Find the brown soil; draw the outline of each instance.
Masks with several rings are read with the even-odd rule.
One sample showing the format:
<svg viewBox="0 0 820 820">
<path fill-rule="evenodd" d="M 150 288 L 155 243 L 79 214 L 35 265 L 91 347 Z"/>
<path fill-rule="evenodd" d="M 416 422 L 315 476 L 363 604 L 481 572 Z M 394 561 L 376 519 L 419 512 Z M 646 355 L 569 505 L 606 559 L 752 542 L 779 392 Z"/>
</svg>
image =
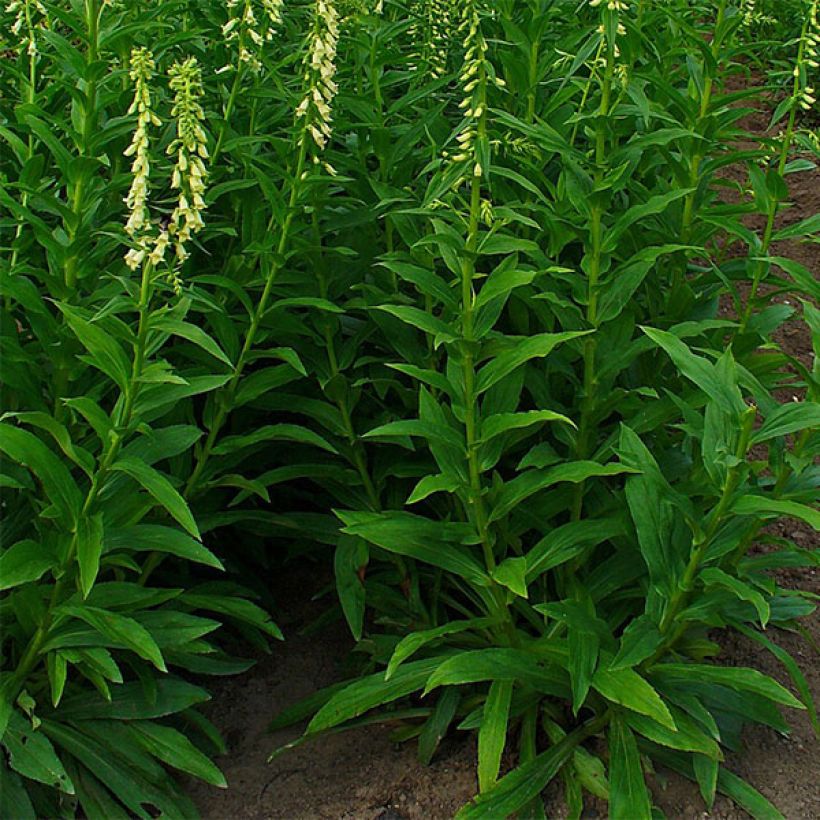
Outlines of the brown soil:
<svg viewBox="0 0 820 820">
<path fill-rule="evenodd" d="M 449 818 L 476 793 L 474 741 L 462 738 L 446 740 L 430 767 L 418 764 L 413 743 L 397 745 L 390 741 L 391 726 L 382 725 L 331 735 L 289 751 L 267 763 L 270 752 L 300 735 L 300 727 L 269 734 L 266 725 L 275 714 L 321 687 L 344 677 L 341 667 L 353 644 L 341 622 L 314 635 L 298 634 L 323 608 L 306 600 L 316 586 L 307 576 L 300 585 L 291 579 L 283 609 L 293 621 L 283 624 L 289 639 L 243 676 L 214 684 L 210 716 L 225 735 L 230 752 L 218 761 L 230 785 L 226 791 L 190 782 L 189 792 L 206 820 L 282 819 L 433 820 Z M 767 728 L 751 729 L 745 734 L 745 753 L 728 757 L 727 766 L 755 786 L 791 820 L 820 819 L 820 751 L 806 713 L 790 713 L 793 734 L 786 738 Z M 661 770 L 651 780 L 656 804 L 671 818 L 733 820 L 749 816 L 722 796 L 708 812 L 693 783 Z M 755 644 L 739 636 L 721 635 L 725 663 L 754 667 L 791 686 L 778 661 Z M 768 636 L 794 656 L 803 671 L 815 698 L 820 700 L 820 670 L 817 653 L 802 636 L 771 628 Z M 815 172 L 790 176 L 794 206 L 781 215 L 783 225 L 820 212 L 820 186 Z M 776 337 L 783 348 L 810 367 L 813 355 L 808 330 L 796 319 L 783 326 Z M 797 260 L 820 275 L 820 245 L 790 243 L 774 252 Z M 780 583 L 820 594 L 820 575 L 814 570 L 781 573 Z M 778 533 L 805 547 L 817 546 L 817 534 L 801 524 L 786 522 L 777 525 Z M 562 817 L 566 815 L 557 792 L 548 791 L 548 817 Z M 820 644 L 820 617 L 816 614 L 804 622 L 816 645 Z M 605 810 L 601 804 L 587 811 L 586 817 L 600 817 Z M 749 126 L 766 122 L 762 117 Z"/>
</svg>

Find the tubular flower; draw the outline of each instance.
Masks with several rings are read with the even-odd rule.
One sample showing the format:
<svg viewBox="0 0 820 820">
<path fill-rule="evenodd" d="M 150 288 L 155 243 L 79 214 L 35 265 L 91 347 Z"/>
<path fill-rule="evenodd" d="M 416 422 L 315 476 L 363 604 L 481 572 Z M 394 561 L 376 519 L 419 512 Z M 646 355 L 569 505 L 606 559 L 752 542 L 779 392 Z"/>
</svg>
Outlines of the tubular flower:
<svg viewBox="0 0 820 820">
<path fill-rule="evenodd" d="M 590 0 L 590 6 L 595 7 L 599 7 L 606 1 L 606 8 L 610 11 L 628 11 L 628 2 L 625 0 Z"/>
<path fill-rule="evenodd" d="M 414 69 L 424 66 L 434 78 L 443 77 L 447 72 L 450 47 L 450 36 L 454 20 L 452 0 L 419 0 L 413 10 L 417 21 L 408 32 L 414 41 L 421 44 L 417 53 L 418 63 Z"/>
<path fill-rule="evenodd" d="M 202 125 L 204 114 L 200 101 L 203 94 L 201 71 L 195 58 L 191 57 L 180 63 L 175 63 L 169 70 L 170 86 L 174 94 L 174 104 L 172 114 L 176 120 L 176 137 L 168 147 L 167 154 L 176 156 L 176 163 L 172 173 L 171 185 L 178 193 L 177 205 L 172 214 L 168 227 L 168 232 L 174 243 L 177 260 L 181 262 L 189 256 L 185 246 L 194 234 L 200 231 L 204 225 L 202 217 L 205 206 L 204 195 L 207 177 L 204 161 L 208 156 L 205 131 Z"/>
<path fill-rule="evenodd" d="M 227 43 L 237 43 L 239 62 L 246 64 L 254 71 L 258 71 L 262 68 L 259 53 L 265 42 L 271 41 L 282 20 L 284 0 L 260 0 L 262 22 L 258 19 L 253 0 L 228 0 L 227 7 L 230 17 L 222 27 L 222 33 Z M 228 70 L 230 65 L 221 70 Z"/>
<path fill-rule="evenodd" d="M 808 7 L 798 61 L 794 68 L 794 99 L 798 106 L 807 111 L 814 110 L 817 102 L 815 89 L 810 81 L 810 73 L 820 66 L 820 24 L 818 20 L 818 0 L 812 0 Z"/>
<path fill-rule="evenodd" d="M 48 27 L 48 12 L 40 0 L 11 0 L 5 8 L 6 13 L 16 15 L 9 32 L 15 37 L 19 38 L 19 50 L 21 54 L 24 49 L 31 59 L 38 55 L 36 31 Z"/>
<path fill-rule="evenodd" d="M 158 126 L 162 123 L 153 112 L 151 106 L 150 82 L 155 66 L 151 52 L 144 48 L 132 49 L 129 74 L 134 84 L 134 97 L 127 114 L 137 114 L 137 124 L 131 143 L 123 155 L 133 158 L 131 168 L 132 182 L 125 201 L 129 214 L 125 227 L 126 232 L 136 244 L 126 255 L 126 262 L 131 269 L 136 269 L 145 257 L 147 246 L 146 230 L 149 226 L 148 198 L 150 170 L 150 143 L 149 130 L 151 126 Z"/>
<path fill-rule="evenodd" d="M 459 31 L 464 32 L 464 67 L 459 78 L 464 96 L 458 107 L 463 110 L 465 119 L 463 126 L 456 138 L 458 144 L 457 153 L 449 159 L 454 163 L 472 161 L 472 176 L 481 177 L 484 172 L 477 150 L 477 141 L 479 124 L 486 112 L 486 93 L 488 80 L 492 77 L 497 86 L 504 86 L 503 81 L 495 77 L 492 67 L 486 57 L 488 46 L 481 29 L 480 19 L 476 2 L 469 2 L 464 7 Z"/>
<path fill-rule="evenodd" d="M 820 21 L 818 21 L 818 4 L 817 0 L 813 0 L 809 8 L 806 34 L 805 41 L 804 61 L 807 66 L 812 69 L 820 68 Z"/>
<path fill-rule="evenodd" d="M 324 150 L 332 133 L 332 104 L 339 88 L 334 80 L 336 72 L 336 56 L 339 33 L 339 16 L 333 0 L 315 0 L 315 20 L 310 49 L 306 62 L 305 83 L 305 93 L 296 110 L 296 119 L 305 119 L 306 130 L 319 153 Z M 314 155 L 314 162 L 319 162 L 318 157 Z"/>
</svg>

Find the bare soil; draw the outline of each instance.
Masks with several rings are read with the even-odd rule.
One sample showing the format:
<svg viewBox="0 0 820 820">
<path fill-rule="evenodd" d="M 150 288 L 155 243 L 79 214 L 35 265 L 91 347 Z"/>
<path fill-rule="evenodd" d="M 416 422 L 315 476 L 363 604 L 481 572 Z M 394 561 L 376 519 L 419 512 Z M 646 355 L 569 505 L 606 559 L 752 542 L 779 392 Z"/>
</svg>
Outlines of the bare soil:
<svg viewBox="0 0 820 820">
<path fill-rule="evenodd" d="M 313 635 L 299 634 L 325 608 L 308 600 L 318 585 L 315 578 L 289 576 L 282 608 L 293 620 L 282 624 L 289 639 L 244 675 L 214 684 L 209 716 L 224 733 L 230 752 L 218 761 L 230 785 L 224 791 L 196 782 L 187 785 L 205 820 L 261 819 L 315 820 L 446 820 L 476 793 L 474 740 L 462 738 L 447 739 L 429 768 L 417 763 L 414 744 L 396 745 L 390 741 L 391 726 L 380 725 L 327 736 L 289 751 L 267 763 L 270 752 L 300 735 L 300 727 L 269 734 L 267 724 L 275 714 L 321 687 L 344 678 L 343 664 L 353 644 L 342 622 Z M 792 712 L 787 716 L 794 729 L 788 738 L 764 727 L 746 731 L 744 753 L 728 757 L 727 766 L 759 789 L 791 820 L 815 820 L 820 817 L 820 749 L 805 712 Z M 672 773 L 659 771 L 651 778 L 655 802 L 670 818 L 732 820 L 749 816 L 721 796 L 708 812 L 694 784 Z M 720 662 L 755 667 L 792 688 L 778 661 L 757 645 L 739 635 L 717 635 L 724 651 Z M 769 637 L 789 652 L 802 668 L 815 698 L 820 700 L 820 669 L 817 652 L 803 636 L 770 627 Z M 820 212 L 820 180 L 814 172 L 790 176 L 793 205 L 780 216 L 784 225 Z M 813 353 L 807 327 L 796 319 L 781 327 L 777 339 L 784 349 L 810 367 Z M 792 243 L 775 251 L 801 262 L 820 279 L 820 244 Z M 820 594 L 820 576 L 816 570 L 781 572 L 780 583 Z M 818 546 L 817 535 L 804 525 L 788 521 L 777 524 L 777 532 L 804 547 Z M 564 808 L 556 790 L 547 792 L 549 817 L 564 817 Z M 804 623 L 816 646 L 820 645 L 820 616 L 816 613 Z M 603 817 L 604 806 L 590 808 L 586 817 Z M 762 116 L 746 125 L 765 130 L 766 117 Z"/>
</svg>

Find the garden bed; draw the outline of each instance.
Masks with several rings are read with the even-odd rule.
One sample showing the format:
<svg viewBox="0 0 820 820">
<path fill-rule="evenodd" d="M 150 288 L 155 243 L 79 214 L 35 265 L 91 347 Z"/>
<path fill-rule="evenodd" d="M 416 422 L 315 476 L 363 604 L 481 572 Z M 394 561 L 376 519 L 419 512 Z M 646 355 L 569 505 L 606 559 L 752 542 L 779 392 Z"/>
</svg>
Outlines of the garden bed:
<svg viewBox="0 0 820 820">
<path fill-rule="evenodd" d="M 222 791 L 198 782 L 191 785 L 191 794 L 205 818 L 355 818 L 365 820 L 431 820 L 449 818 L 475 794 L 476 741 L 456 737 L 444 744 L 429 768 L 417 762 L 414 745 L 390 743 L 390 725 L 352 730 L 321 738 L 266 762 L 272 750 L 300 735 L 297 729 L 268 733 L 265 725 L 277 713 L 320 688 L 341 679 L 343 662 L 353 645 L 346 627 L 340 620 L 333 629 L 316 634 L 298 635 L 329 603 L 304 603 L 316 581 L 307 575 L 298 583 L 286 579 L 284 587 L 299 590 L 281 597 L 281 609 L 294 618 L 284 625 L 288 639 L 244 676 L 227 680 L 215 688 L 210 715 L 225 736 L 229 752 L 218 761 L 228 780 L 229 790 Z M 729 767 L 757 788 L 791 820 L 820 817 L 820 755 L 808 714 L 791 712 L 792 735 L 785 737 L 771 729 L 756 727 L 745 733 L 746 752 L 728 759 Z M 655 802 L 669 817 L 731 820 L 749 816 L 720 795 L 708 813 L 694 783 L 661 769 L 652 780 Z M 788 686 L 789 682 L 776 658 L 745 637 L 723 633 L 718 639 L 724 648 L 723 663 L 756 668 Z M 779 220 L 790 223 L 820 212 L 820 191 L 814 171 L 792 176 L 791 207 Z M 803 636 L 773 629 L 775 641 L 797 659 L 815 699 L 820 698 L 820 672 L 814 647 Z M 776 334 L 783 349 L 810 367 L 813 356 L 810 334 L 804 323 L 795 321 L 787 323 Z M 779 250 L 820 276 L 820 245 L 791 242 Z M 818 545 L 816 534 L 805 524 L 789 520 L 769 528 L 805 549 Z M 820 594 L 820 577 L 816 570 L 781 570 L 778 575 L 782 585 Z M 803 622 L 815 645 L 820 647 L 820 615 L 816 612 Z M 563 808 L 557 796 L 547 807 L 548 817 L 563 817 Z M 751 129 L 765 127 L 766 117 L 756 115 L 742 124 Z M 603 803 L 589 817 L 607 815 Z"/>
</svg>

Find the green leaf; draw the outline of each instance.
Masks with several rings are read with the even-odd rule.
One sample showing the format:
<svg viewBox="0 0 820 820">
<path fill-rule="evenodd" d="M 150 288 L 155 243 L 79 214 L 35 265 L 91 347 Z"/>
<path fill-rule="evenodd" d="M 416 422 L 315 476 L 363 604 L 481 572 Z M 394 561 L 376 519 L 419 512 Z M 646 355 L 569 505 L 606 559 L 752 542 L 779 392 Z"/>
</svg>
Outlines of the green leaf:
<svg viewBox="0 0 820 820">
<path fill-rule="evenodd" d="M 753 434 L 751 440 L 752 445 L 759 444 L 777 437 L 791 434 L 800 431 L 820 427 L 820 403 L 812 402 L 789 403 L 780 406 L 768 415 L 762 424 Z"/>
<path fill-rule="evenodd" d="M 692 760 L 694 773 L 704 800 L 709 810 L 713 807 L 716 794 L 718 776 L 720 768 L 720 761 L 702 754 L 694 754 Z"/>
<path fill-rule="evenodd" d="M 609 811 L 612 820 L 649 820 L 652 816 L 650 799 L 643 773 L 636 739 L 624 718 L 616 714 L 611 721 L 609 735 L 610 764 L 609 771 L 610 794 Z"/>
<path fill-rule="evenodd" d="M 572 706 L 573 714 L 577 715 L 586 700 L 599 659 L 600 638 L 597 632 L 589 623 L 591 619 L 588 613 L 582 610 L 581 606 L 569 601 L 565 606 L 569 655 L 569 670 L 572 692 Z"/>
<path fill-rule="evenodd" d="M 147 630 L 134 619 L 121 614 L 90 606 L 78 606 L 67 604 L 59 607 L 54 613 L 60 616 L 70 616 L 83 621 L 117 645 L 125 646 L 163 672 L 167 671 L 159 646 Z"/>
<path fill-rule="evenodd" d="M 396 646 L 388 664 L 385 674 L 385 679 L 389 680 L 401 663 L 426 645 L 437 641 L 449 636 L 472 630 L 479 631 L 489 628 L 496 623 L 495 619 L 487 617 L 464 620 L 455 620 L 438 627 L 426 630 L 413 632 L 402 638 Z"/>
<path fill-rule="evenodd" d="M 306 729 L 306 734 L 314 734 L 335 727 L 372 709 L 406 696 L 421 689 L 430 675 L 441 664 L 441 658 L 430 658 L 405 664 L 400 668 L 386 681 L 382 672 L 364 677 L 352 683 L 333 695 L 327 703 L 317 712 Z"/>
<path fill-rule="evenodd" d="M 210 697 L 204 689 L 177 678 L 169 677 L 159 677 L 154 680 L 153 691 L 149 692 L 141 682 L 125 683 L 112 688 L 111 701 L 103 701 L 96 692 L 82 692 L 64 697 L 60 707 L 60 714 L 63 719 L 77 722 L 94 719 L 135 721 L 156 719 L 179 713 L 193 706 L 208 701 Z"/>
<path fill-rule="evenodd" d="M 820 530 L 820 512 L 812 507 L 796 502 L 755 495 L 746 495 L 737 499 L 732 506 L 732 511 L 739 515 L 750 515 L 758 518 L 775 517 L 787 517 L 801 519 L 811 526 L 816 530 Z"/>
<path fill-rule="evenodd" d="M 572 755 L 577 742 L 575 737 L 569 736 L 526 763 L 520 765 L 500 780 L 492 789 L 477 797 L 457 813 L 455 820 L 484 820 L 508 817 L 537 797 L 542 792 Z"/>
<path fill-rule="evenodd" d="M 645 202 L 632 206 L 616 220 L 612 227 L 606 232 L 606 239 L 603 246 L 603 252 L 613 252 L 617 247 L 618 239 L 629 227 L 649 216 L 661 213 L 673 202 L 685 197 L 695 190 L 691 188 L 677 188 L 673 190 L 652 196 Z"/>
<path fill-rule="evenodd" d="M 224 363 L 232 367 L 232 362 L 213 338 L 198 326 L 168 317 L 154 318 L 151 323 L 151 329 L 170 334 L 185 339 Z"/>
<path fill-rule="evenodd" d="M 7 457 L 29 469 L 42 484 L 45 492 L 51 502 L 63 515 L 67 522 L 75 521 L 82 502 L 81 494 L 70 473 L 61 460 L 36 436 L 28 431 L 0 422 L 0 452 L 5 453 Z"/>
<path fill-rule="evenodd" d="M 10 767 L 23 776 L 47 785 L 67 794 L 74 794 L 74 785 L 68 776 L 49 739 L 41 729 L 34 729 L 29 722 L 16 711 L 12 711 L 3 741 L 9 756 L 8 759 Z"/>
<path fill-rule="evenodd" d="M 77 557 L 80 574 L 80 585 L 83 597 L 87 597 L 97 577 L 99 571 L 100 559 L 103 549 L 104 530 L 103 525 L 103 517 L 100 513 L 92 516 L 82 514 L 78 521 L 76 534 L 77 544 Z"/>
<path fill-rule="evenodd" d="M 688 250 L 690 246 L 678 245 L 665 245 L 657 247 L 646 248 L 636 253 L 633 257 L 613 271 L 602 284 L 596 321 L 599 325 L 615 319 L 627 305 L 648 274 L 656 264 L 659 257 L 663 255 Z"/>
<path fill-rule="evenodd" d="M 472 528 L 464 525 L 445 524 L 403 512 L 388 512 L 384 513 L 366 512 L 336 511 L 337 515 L 345 525 L 342 532 L 360 537 L 391 552 L 420 560 L 453 573 L 478 586 L 489 586 L 491 581 L 479 562 L 458 542 L 464 538 L 472 535 Z"/>
<path fill-rule="evenodd" d="M 476 390 L 477 395 L 483 393 L 519 367 L 536 358 L 543 358 L 549 355 L 556 347 L 565 342 L 588 335 L 591 331 L 546 333 L 520 339 L 515 342 L 512 347 L 499 354 L 482 367 L 478 374 Z"/>
<path fill-rule="evenodd" d="M 442 474 L 425 476 L 418 483 L 406 501 L 407 505 L 415 504 L 427 498 L 434 493 L 441 492 L 454 493 L 458 487 L 458 483 L 455 478 Z"/>
<path fill-rule="evenodd" d="M 56 556 L 53 550 L 48 547 L 33 540 L 27 539 L 14 544 L 0 554 L 0 591 L 10 589 L 17 586 L 37 580 L 47 571 L 53 568 L 56 563 Z"/>
<path fill-rule="evenodd" d="M 750 814 L 754 820 L 786 820 L 784 816 L 759 792 L 742 779 L 721 766 L 717 780 L 717 789 L 729 797 L 742 808 Z"/>
<path fill-rule="evenodd" d="M 740 599 L 749 602 L 755 607 L 762 627 L 766 626 L 770 617 L 770 606 L 760 592 L 737 578 L 730 575 L 717 567 L 707 567 L 700 574 L 700 578 L 706 587 L 717 586 L 727 589 Z"/>
<path fill-rule="evenodd" d="M 437 343 L 455 341 L 456 337 L 448 324 L 426 312 L 415 307 L 396 305 L 382 305 L 375 308 L 392 315 L 404 322 L 436 338 Z"/>
<path fill-rule="evenodd" d="M 633 730 L 656 743 L 675 749 L 704 755 L 716 761 L 721 760 L 722 756 L 718 743 L 703 732 L 697 722 L 680 709 L 673 709 L 673 715 L 676 725 L 675 731 L 648 717 L 632 712 L 623 712 L 623 718 Z"/>
<path fill-rule="evenodd" d="M 484 681 L 503 680 L 519 681 L 532 687 L 538 692 L 563 697 L 568 693 L 567 678 L 565 672 L 549 661 L 530 652 L 518 649 L 498 648 L 464 651 L 445 660 L 430 677 L 426 684 L 425 694 L 440 686 L 471 684 Z"/>
<path fill-rule="evenodd" d="M 736 621 L 732 626 L 743 634 L 763 646 L 776 657 L 788 672 L 794 685 L 804 702 L 816 734 L 820 737 L 820 725 L 811 689 L 801 669 L 789 653 L 756 630 Z"/>
<path fill-rule="evenodd" d="M 414 436 L 423 438 L 429 442 L 441 441 L 459 449 L 464 450 L 464 443 L 461 437 L 455 430 L 448 426 L 415 419 L 408 419 L 388 423 L 375 428 L 364 434 L 363 438 L 395 437 Z"/>
<path fill-rule="evenodd" d="M 136 526 L 107 529 L 104 536 L 105 550 L 109 552 L 117 550 L 141 552 L 160 552 L 219 569 L 225 569 L 219 559 L 198 540 L 174 528 L 150 524 L 141 524 Z"/>
<path fill-rule="evenodd" d="M 451 688 L 444 691 L 438 699 L 432 713 L 424 725 L 418 739 L 418 755 L 420 762 L 424 765 L 429 765 L 441 741 L 446 734 L 452 722 L 461 699 L 461 693 L 455 688 Z"/>
<path fill-rule="evenodd" d="M 505 266 L 501 266 L 491 274 L 481 288 L 475 300 L 474 309 L 478 310 L 493 300 L 507 295 L 516 288 L 530 284 L 538 274 L 534 271 L 525 271 Z"/>
<path fill-rule="evenodd" d="M 763 697 L 776 703 L 796 709 L 806 709 L 805 705 L 798 700 L 786 689 L 770 677 L 754 669 L 742 667 L 722 667 L 696 663 L 679 664 L 665 663 L 653 665 L 652 670 L 653 677 L 658 676 L 660 681 L 668 681 L 685 685 L 689 682 L 708 683 L 716 683 L 742 692 L 747 691 Z"/>
<path fill-rule="evenodd" d="M 253 626 L 277 640 L 283 640 L 282 632 L 265 610 L 245 598 L 214 594 L 209 591 L 199 592 L 193 591 L 183 593 L 179 600 L 194 608 L 226 615 Z"/>
<path fill-rule="evenodd" d="M 194 538 L 200 537 L 197 525 L 186 502 L 165 476 L 145 463 L 130 457 L 122 456 L 111 466 L 112 471 L 118 471 L 127 474 L 139 484 Z"/>
<path fill-rule="evenodd" d="M 633 430 L 622 424 L 618 452 L 622 461 L 642 474 L 628 479 L 626 485 L 626 496 L 637 533 L 641 554 L 649 570 L 651 580 L 657 588 L 668 591 L 679 572 L 682 559 L 674 550 L 674 534 L 679 516 L 675 506 L 672 489 L 648 449 Z"/>
<path fill-rule="evenodd" d="M 743 412 L 746 408 L 738 388 L 722 378 L 716 366 L 706 359 L 695 354 L 676 336 L 669 332 L 647 327 L 642 327 L 643 332 L 657 345 L 665 350 L 682 374 L 692 381 L 710 398 L 716 401 L 724 411 L 735 416 Z"/>
<path fill-rule="evenodd" d="M 596 671 L 592 680 L 592 687 L 608 700 L 651 718 L 666 727 L 675 730 L 676 725 L 668 708 L 659 694 L 644 678 L 632 669 L 612 669 L 607 667 L 608 661 L 603 658 L 601 664 Z"/>
<path fill-rule="evenodd" d="M 83 319 L 75 309 L 64 303 L 57 302 L 57 307 L 63 314 L 68 324 L 78 339 L 88 351 L 90 355 L 86 361 L 109 377 L 125 394 L 131 375 L 131 365 L 128 357 L 114 336 L 107 332 L 97 325 Z"/>
<path fill-rule="evenodd" d="M 642 615 L 630 622 L 621 636 L 620 650 L 608 668 L 615 670 L 633 667 L 650 657 L 663 641 L 663 637 L 658 628 L 657 624 L 646 615 Z"/>
<path fill-rule="evenodd" d="M 16 820 L 37 820 L 37 815 L 20 778 L 6 766 L 4 761 L 0 765 L 0 817 L 9 818 Z"/>
<path fill-rule="evenodd" d="M 513 430 L 517 430 L 552 421 L 558 421 L 568 424 L 574 428 L 574 423 L 564 415 L 547 410 L 512 413 L 500 413 L 486 417 L 481 424 L 481 440 L 488 441 L 497 436 Z"/>
<path fill-rule="evenodd" d="M 552 530 L 531 548 L 526 556 L 527 564 L 527 581 L 531 582 L 540 575 L 576 557 L 589 548 L 608 540 L 624 534 L 624 524 L 614 517 L 597 520 L 588 520 L 568 523 Z"/>
<path fill-rule="evenodd" d="M 618 475 L 627 472 L 635 472 L 635 470 L 622 464 L 614 463 L 603 465 L 593 461 L 578 461 L 561 464 L 544 470 L 530 470 L 507 482 L 502 487 L 490 516 L 490 522 L 501 519 L 532 495 L 549 487 L 562 482 L 579 483 L 593 477 L 605 477 Z"/>
<path fill-rule="evenodd" d="M 132 724 L 131 728 L 140 746 L 166 764 L 219 788 L 227 788 L 227 782 L 219 769 L 180 732 L 170 727 L 164 726 L 148 721 L 137 721 Z"/>
<path fill-rule="evenodd" d="M 365 611 L 365 588 L 363 582 L 363 575 L 369 560 L 369 552 L 366 542 L 358 538 L 349 537 L 342 535 L 335 551 L 334 566 L 337 592 L 344 614 L 355 640 L 361 640 Z"/>
<path fill-rule="evenodd" d="M 510 709 L 514 685 L 513 680 L 496 680 L 492 682 L 484 706 L 483 715 L 478 736 L 478 776 L 480 792 L 485 793 L 497 783 L 502 755 L 506 742 Z"/>
<path fill-rule="evenodd" d="M 511 557 L 506 559 L 493 570 L 492 577 L 496 582 L 509 589 L 517 595 L 524 598 L 528 597 L 527 583 L 526 579 L 527 573 L 527 559 L 523 557 Z"/>
<path fill-rule="evenodd" d="M 213 455 L 226 455 L 246 448 L 255 446 L 266 441 L 289 441 L 308 444 L 329 452 L 336 454 L 337 450 L 323 438 L 308 428 L 299 425 L 282 423 L 284 424 L 266 425 L 256 430 L 251 433 L 226 437 L 216 446 L 212 450 Z"/>
</svg>

